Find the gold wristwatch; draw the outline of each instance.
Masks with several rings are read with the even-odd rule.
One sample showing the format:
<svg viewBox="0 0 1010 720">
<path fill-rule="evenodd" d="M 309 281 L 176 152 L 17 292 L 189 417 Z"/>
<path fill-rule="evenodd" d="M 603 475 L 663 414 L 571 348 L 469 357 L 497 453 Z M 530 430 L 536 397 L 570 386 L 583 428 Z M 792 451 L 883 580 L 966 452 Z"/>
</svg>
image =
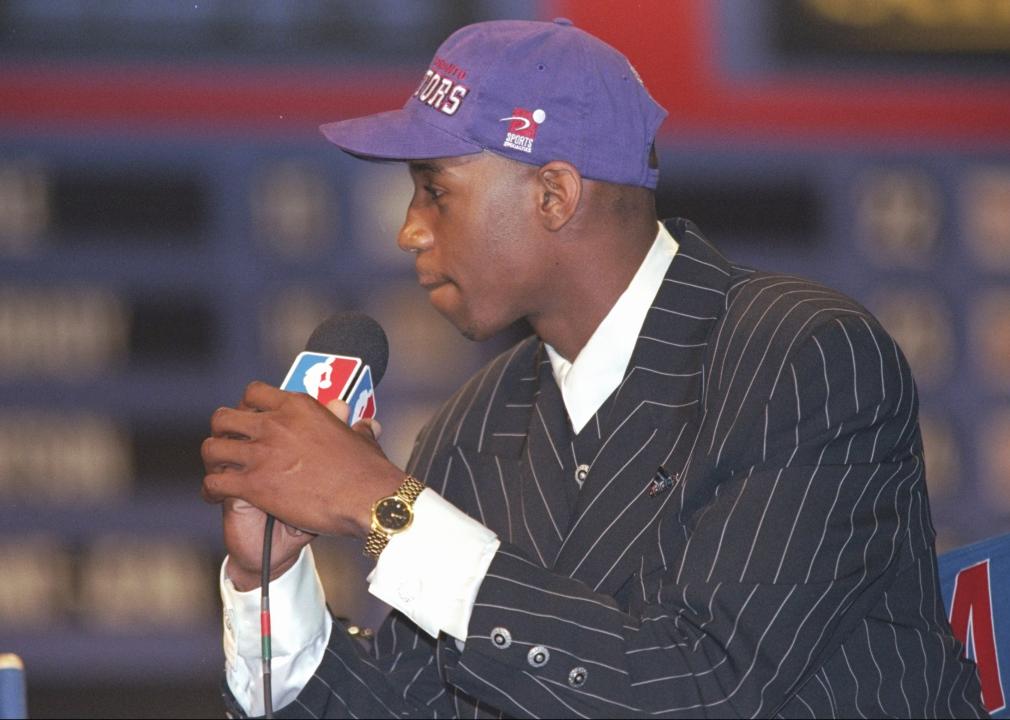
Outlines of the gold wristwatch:
<svg viewBox="0 0 1010 720">
<path fill-rule="evenodd" d="M 366 539 L 363 550 L 363 554 L 373 559 L 377 558 L 392 536 L 407 529 L 413 521 L 413 503 L 425 487 L 424 483 L 410 475 L 408 475 L 394 494 L 380 499 L 372 506 L 371 517 L 371 530 Z"/>
</svg>

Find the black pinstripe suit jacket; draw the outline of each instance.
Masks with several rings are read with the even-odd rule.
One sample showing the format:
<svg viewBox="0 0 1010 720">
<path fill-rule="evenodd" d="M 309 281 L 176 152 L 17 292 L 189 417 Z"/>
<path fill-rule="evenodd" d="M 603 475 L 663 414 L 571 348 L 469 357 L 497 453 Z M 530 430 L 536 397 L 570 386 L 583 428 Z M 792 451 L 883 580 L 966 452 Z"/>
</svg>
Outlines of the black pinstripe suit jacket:
<svg viewBox="0 0 1010 720">
<path fill-rule="evenodd" d="M 432 641 L 396 612 L 383 626 L 370 657 L 337 631 L 314 678 L 283 714 L 319 716 L 780 716 L 785 717 L 982 716 L 975 670 L 951 635 L 939 595 L 913 380 L 898 348 L 873 317 L 851 299 L 805 280 L 732 266 L 684 220 L 667 224 L 681 245 L 646 319 L 622 384 L 579 435 L 573 437 L 541 341 L 530 337 L 490 363 L 446 402 L 419 436 L 409 469 L 462 509 L 495 531 L 503 542 L 479 591 L 463 652 L 450 637 Z M 572 474 L 580 463 L 590 467 L 581 492 Z"/>
</svg>

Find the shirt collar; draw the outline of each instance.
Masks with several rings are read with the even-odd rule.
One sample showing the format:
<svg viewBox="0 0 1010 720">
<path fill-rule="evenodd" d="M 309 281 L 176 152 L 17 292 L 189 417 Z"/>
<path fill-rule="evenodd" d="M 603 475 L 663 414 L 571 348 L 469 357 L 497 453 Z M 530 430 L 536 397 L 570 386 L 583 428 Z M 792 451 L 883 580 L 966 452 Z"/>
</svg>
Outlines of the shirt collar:
<svg viewBox="0 0 1010 720">
<path fill-rule="evenodd" d="M 573 362 L 568 362 L 549 345 L 545 345 L 573 430 L 578 434 L 622 381 L 646 316 L 659 289 L 679 245 L 663 224 L 659 223 L 656 238 L 631 282 L 599 325 Z"/>
</svg>

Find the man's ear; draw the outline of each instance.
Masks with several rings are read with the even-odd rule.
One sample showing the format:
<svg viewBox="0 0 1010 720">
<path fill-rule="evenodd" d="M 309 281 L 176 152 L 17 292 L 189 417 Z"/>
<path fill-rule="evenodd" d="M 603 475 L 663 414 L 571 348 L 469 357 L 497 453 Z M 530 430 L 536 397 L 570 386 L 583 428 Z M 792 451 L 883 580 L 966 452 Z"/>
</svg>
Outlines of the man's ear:
<svg viewBox="0 0 1010 720">
<path fill-rule="evenodd" d="M 572 164 L 562 161 L 552 161 L 539 168 L 537 172 L 538 190 L 538 209 L 541 221 L 547 230 L 556 231 L 562 228 L 574 215 L 580 203 L 583 185 L 581 175 Z"/>
</svg>

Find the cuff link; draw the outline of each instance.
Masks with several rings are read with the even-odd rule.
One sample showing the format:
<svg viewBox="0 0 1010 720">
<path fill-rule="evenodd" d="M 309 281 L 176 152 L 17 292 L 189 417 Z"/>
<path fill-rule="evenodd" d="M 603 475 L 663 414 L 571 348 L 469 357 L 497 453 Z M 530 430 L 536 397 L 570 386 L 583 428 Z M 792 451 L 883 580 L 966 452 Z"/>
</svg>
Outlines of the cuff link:
<svg viewBox="0 0 1010 720">
<path fill-rule="evenodd" d="M 538 645 L 531 648 L 527 656 L 528 662 L 532 667 L 539 668 L 547 664 L 550 656 L 549 650 L 544 645 Z"/>
<path fill-rule="evenodd" d="M 492 630 L 490 635 L 492 643 L 499 649 L 505 650 L 512 645 L 512 638 L 510 632 L 505 628 L 501 627 L 497 627 Z"/>
<path fill-rule="evenodd" d="M 400 599 L 404 602 L 408 604 L 412 603 L 419 595 L 421 591 L 421 582 L 416 578 L 411 578 L 402 582 L 398 587 L 398 594 Z"/>
<path fill-rule="evenodd" d="M 585 684 L 588 674 L 586 668 L 580 666 L 574 668 L 569 672 L 568 679 L 569 685 L 574 688 L 579 688 Z"/>
</svg>

